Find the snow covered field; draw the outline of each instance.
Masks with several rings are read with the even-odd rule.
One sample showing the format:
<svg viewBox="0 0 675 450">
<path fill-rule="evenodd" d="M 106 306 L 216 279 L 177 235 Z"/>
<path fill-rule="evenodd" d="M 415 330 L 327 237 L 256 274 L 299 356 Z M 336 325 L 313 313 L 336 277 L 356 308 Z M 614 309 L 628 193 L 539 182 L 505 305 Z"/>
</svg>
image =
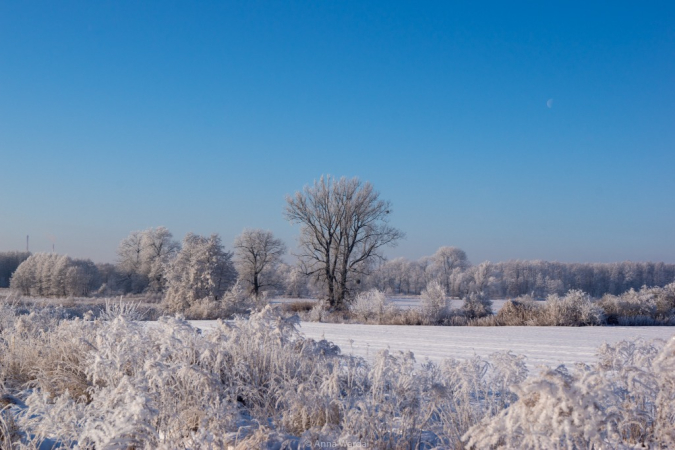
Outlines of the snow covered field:
<svg viewBox="0 0 675 450">
<path fill-rule="evenodd" d="M 344 354 L 352 354 L 372 360 L 379 350 L 386 349 L 393 351 L 412 351 L 417 361 L 422 362 L 428 359 L 437 362 L 448 358 L 465 359 L 477 355 L 485 357 L 494 352 L 508 350 L 527 357 L 527 366 L 531 370 L 542 364 L 553 366 L 561 364 L 571 365 L 576 362 L 591 363 L 595 361 L 597 349 L 605 342 L 610 343 L 638 338 L 649 340 L 656 338 L 667 340 L 675 334 L 675 327 L 466 327 L 410 326 L 344 324 L 302 322 L 300 332 L 315 340 L 325 339 L 338 345 Z M 193 326 L 206 330 L 214 326 L 215 321 L 192 321 Z"/>
</svg>

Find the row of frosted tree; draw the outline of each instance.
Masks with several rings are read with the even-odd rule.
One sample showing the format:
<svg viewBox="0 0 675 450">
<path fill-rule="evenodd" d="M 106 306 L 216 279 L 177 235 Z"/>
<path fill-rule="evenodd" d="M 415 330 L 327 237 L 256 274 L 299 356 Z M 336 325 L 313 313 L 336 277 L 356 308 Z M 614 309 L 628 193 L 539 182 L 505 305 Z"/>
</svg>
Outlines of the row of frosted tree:
<svg viewBox="0 0 675 450">
<path fill-rule="evenodd" d="M 175 241 L 170 231 L 162 226 L 132 233 L 121 241 L 117 251 L 118 257 L 116 264 L 95 264 L 89 260 L 80 260 L 52 253 L 40 253 L 28 256 L 16 266 L 11 278 L 11 288 L 25 295 L 51 297 L 129 294 L 146 294 L 164 296 L 190 303 L 195 300 L 205 298 L 217 300 L 239 280 L 252 295 L 257 296 L 272 289 L 277 290 L 284 284 L 277 279 L 278 267 L 285 249 L 284 243 L 273 237 L 271 232 L 260 230 L 246 230 L 234 241 L 235 252 L 226 251 L 218 234 L 206 237 L 188 233 L 181 243 Z"/>
<path fill-rule="evenodd" d="M 434 255 L 414 261 L 403 258 L 397 258 L 385 262 L 375 269 L 368 278 L 368 285 L 392 294 L 419 294 L 430 281 L 439 281 L 452 297 L 463 297 L 471 293 L 482 293 L 492 298 L 512 298 L 524 295 L 543 298 L 551 294 L 561 295 L 570 290 L 581 290 L 595 297 L 600 297 L 605 294 L 619 295 L 632 289 L 638 290 L 643 286 L 664 286 L 675 281 L 675 264 L 667 264 L 660 262 L 572 263 L 514 260 L 496 263 L 484 262 L 478 265 L 470 265 L 463 251 L 450 247 L 441 247 Z"/>
<path fill-rule="evenodd" d="M 449 296 L 462 298 L 477 293 L 482 298 L 512 298 L 527 294 L 540 299 L 551 294 L 562 294 L 570 290 L 581 290 L 595 297 L 610 294 L 616 295 L 645 286 L 661 287 L 675 281 L 675 264 L 626 262 L 606 264 L 572 264 L 538 261 L 512 261 L 472 265 L 464 251 L 455 247 L 441 247 L 433 255 L 414 261 L 398 258 L 387 261 L 383 256 L 382 248 L 395 245 L 405 234 L 390 225 L 391 203 L 382 199 L 370 183 L 352 179 L 325 176 L 286 198 L 285 219 L 300 226 L 295 265 L 284 263 L 286 245 L 267 230 L 245 230 L 235 240 L 231 251 L 227 250 L 218 235 L 200 236 L 190 233 L 179 243 L 165 227 L 133 232 L 119 243 L 116 264 L 98 264 L 54 254 L 6 254 L 0 261 L 0 284 L 13 267 L 17 267 L 11 278 L 11 287 L 27 295 L 48 296 L 73 296 L 125 294 L 153 294 L 179 304 L 204 299 L 218 301 L 238 280 L 240 290 L 258 299 L 264 293 L 297 297 L 324 298 L 332 308 L 341 309 L 359 293 L 375 288 L 390 294 L 419 294 L 432 282 L 438 282 Z"/>
<path fill-rule="evenodd" d="M 168 229 L 160 227 L 132 233 L 119 244 L 117 264 L 95 264 L 91 261 L 50 253 L 31 254 L 23 252 L 0 253 L 0 281 L 5 280 L 4 288 L 10 285 L 25 295 L 52 297 L 127 294 L 153 294 L 196 299 L 207 297 L 218 298 L 238 280 L 245 289 L 257 297 L 263 293 L 293 297 L 320 297 L 325 294 L 323 284 L 314 277 L 308 275 L 301 265 L 290 265 L 281 261 L 287 247 L 270 232 L 259 230 L 246 230 L 235 240 L 233 252 L 226 250 L 217 234 L 208 237 L 188 234 L 181 243 L 175 240 Z M 353 295 L 372 288 L 396 295 L 419 295 L 431 281 L 438 281 L 450 296 L 461 298 L 473 293 L 481 293 L 491 298 L 512 298 L 524 295 L 543 298 L 551 294 L 562 294 L 572 289 L 584 291 L 597 298 L 605 294 L 617 295 L 644 286 L 664 286 L 675 281 L 675 265 L 660 262 L 570 263 L 513 260 L 508 262 L 471 264 L 463 250 L 452 247 L 441 247 L 434 255 L 411 261 L 405 258 L 394 258 L 362 272 L 364 276 L 354 279 L 348 287 Z"/>
</svg>

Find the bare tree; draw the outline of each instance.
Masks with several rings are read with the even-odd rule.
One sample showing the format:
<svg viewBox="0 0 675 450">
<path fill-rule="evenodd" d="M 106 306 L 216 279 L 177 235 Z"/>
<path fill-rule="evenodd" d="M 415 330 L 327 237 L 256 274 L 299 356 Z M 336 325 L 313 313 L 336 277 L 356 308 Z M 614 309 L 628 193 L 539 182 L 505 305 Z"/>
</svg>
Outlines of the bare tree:
<svg viewBox="0 0 675 450">
<path fill-rule="evenodd" d="M 235 252 L 235 266 L 241 280 L 250 286 L 250 293 L 258 297 L 265 288 L 277 287 L 279 283 L 276 270 L 286 249 L 285 244 L 279 239 L 274 238 L 272 232 L 258 229 L 245 229 L 235 240 L 234 244 Z"/>
<path fill-rule="evenodd" d="M 320 180 L 298 192 L 292 197 L 288 196 L 285 216 L 291 223 L 298 223 L 302 226 L 299 242 L 300 252 L 299 257 L 307 274 L 315 275 L 326 286 L 326 294 L 331 307 L 338 309 L 344 308 L 349 291 L 349 284 L 354 274 L 364 274 L 371 265 L 370 260 L 381 257 L 378 250 L 387 245 L 394 245 L 405 235 L 400 231 L 388 225 L 388 219 L 391 212 L 390 202 L 381 200 L 379 194 L 369 182 L 363 183 L 356 178 L 349 179 L 343 178 L 337 180 L 329 176 L 322 176 Z"/>
</svg>

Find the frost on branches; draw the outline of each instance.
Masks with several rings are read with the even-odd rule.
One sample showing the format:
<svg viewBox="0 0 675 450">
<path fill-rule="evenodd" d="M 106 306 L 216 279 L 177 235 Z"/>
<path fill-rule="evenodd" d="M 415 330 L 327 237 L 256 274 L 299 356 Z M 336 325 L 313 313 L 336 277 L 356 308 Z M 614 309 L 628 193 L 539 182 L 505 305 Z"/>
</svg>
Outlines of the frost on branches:
<svg viewBox="0 0 675 450">
<path fill-rule="evenodd" d="M 199 301 L 220 301 L 229 288 L 234 284 L 237 276 L 232 260 L 232 254 L 224 250 L 220 237 L 216 234 L 206 237 L 188 233 L 183 241 L 181 250 L 171 262 L 167 271 L 167 283 L 168 287 L 164 302 L 168 311 L 172 313 L 185 311 Z"/>
<path fill-rule="evenodd" d="M 155 323 L 137 323 L 121 315 L 111 320 L 62 320 L 44 311 L 19 316 L 7 304 L 0 304 L 0 399 L 4 407 L 0 415 L 0 447 L 20 449 L 45 448 L 132 448 L 163 449 L 186 448 L 214 449 L 287 448 L 309 449 L 336 444 L 380 449 L 519 448 L 672 448 L 675 444 L 675 342 L 625 342 L 601 348 L 599 362 L 593 366 L 546 368 L 528 377 L 524 358 L 507 352 L 461 361 L 448 359 L 441 364 L 417 361 L 411 353 L 381 351 L 371 364 L 354 356 L 343 356 L 334 344 L 304 338 L 297 329 L 297 318 L 284 318 L 270 307 L 229 323 L 221 323 L 204 334 L 181 318 L 163 318 Z"/>
</svg>

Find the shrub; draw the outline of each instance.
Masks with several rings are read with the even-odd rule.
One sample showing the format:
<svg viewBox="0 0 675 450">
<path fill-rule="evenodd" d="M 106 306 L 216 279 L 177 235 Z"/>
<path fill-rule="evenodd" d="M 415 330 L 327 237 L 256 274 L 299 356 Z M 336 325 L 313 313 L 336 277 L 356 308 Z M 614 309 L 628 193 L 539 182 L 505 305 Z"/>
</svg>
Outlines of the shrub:
<svg viewBox="0 0 675 450">
<path fill-rule="evenodd" d="M 209 297 L 203 298 L 192 302 L 189 307 L 182 312 L 183 316 L 191 320 L 213 320 L 221 318 L 226 319 L 231 318 L 235 315 L 240 314 L 247 314 L 256 309 L 256 303 L 250 296 L 245 293 L 239 282 L 236 282 L 229 290 L 225 292 L 219 300 Z M 266 301 L 266 296 L 260 296 L 259 301 Z"/>
<path fill-rule="evenodd" d="M 599 303 L 605 312 L 608 324 L 633 325 L 652 325 L 656 324 L 671 325 L 675 324 L 675 282 L 662 288 L 652 288 L 642 287 L 639 291 L 631 290 L 618 296 L 610 295 L 603 296 Z"/>
<path fill-rule="evenodd" d="M 605 322 L 605 315 L 603 310 L 597 303 L 592 300 L 588 294 L 578 290 L 570 290 L 564 297 L 560 297 L 556 294 L 551 295 L 550 294 L 541 310 L 536 316 L 536 320 L 535 325 L 556 326 L 569 326 L 600 325 Z"/>
<path fill-rule="evenodd" d="M 464 300 L 462 310 L 468 319 L 473 319 L 480 318 L 492 315 L 492 301 L 482 293 L 471 292 Z"/>
<path fill-rule="evenodd" d="M 278 310 L 267 307 L 245 319 L 241 317 L 202 333 L 180 318 L 164 318 L 153 324 L 130 321 L 122 315 L 108 321 L 63 320 L 44 311 L 18 317 L 0 332 L 0 388 L 8 406 L 0 414 L 0 440 L 4 448 L 189 448 L 316 448 L 316 442 L 360 443 L 370 448 L 626 448 L 663 448 L 675 445 L 674 423 L 675 411 L 675 343 L 632 341 L 601 347 L 597 365 L 543 370 L 528 378 L 523 358 L 506 352 L 466 360 L 418 363 L 410 352 L 379 352 L 372 364 L 352 356 L 343 356 L 334 344 L 304 338 L 297 330 L 298 317 L 283 318 Z"/>
<path fill-rule="evenodd" d="M 374 289 L 366 292 L 359 293 L 349 306 L 349 310 L 357 319 L 367 323 L 372 321 L 380 324 L 389 320 L 399 313 L 398 308 L 386 299 L 384 292 Z"/>
<path fill-rule="evenodd" d="M 449 309 L 448 307 L 445 289 L 443 287 L 438 281 L 431 281 L 421 293 L 422 313 L 424 318 L 425 324 L 436 324 L 441 323 L 447 318 Z"/>
<path fill-rule="evenodd" d="M 296 301 L 288 303 L 283 303 L 282 309 L 287 312 L 294 313 L 304 313 L 308 312 L 317 305 L 315 301 L 303 300 L 305 301 Z"/>
<path fill-rule="evenodd" d="M 463 438 L 468 448 L 668 448 L 675 444 L 674 422 L 675 384 L 673 375 L 675 367 L 675 337 L 668 342 L 623 341 L 613 346 L 605 345 L 599 350 L 599 361 L 595 366 L 579 365 L 570 370 L 564 366 L 553 369 L 547 368 L 538 374 L 512 386 L 511 390 L 517 395 L 518 400 L 509 407 L 471 427 Z"/>
<path fill-rule="evenodd" d="M 124 317 L 129 320 L 135 321 L 139 320 L 143 320 L 147 317 L 147 312 L 140 309 L 140 302 L 128 301 L 123 301 L 122 296 L 116 301 L 109 299 L 105 299 L 105 309 L 100 313 L 99 318 L 102 320 L 113 320 L 118 317 Z"/>
<path fill-rule="evenodd" d="M 538 306 L 531 297 L 527 296 L 513 300 L 507 301 L 498 312 L 496 316 L 498 323 L 505 326 L 525 326 L 536 320 L 535 316 L 538 312 Z"/>
</svg>

